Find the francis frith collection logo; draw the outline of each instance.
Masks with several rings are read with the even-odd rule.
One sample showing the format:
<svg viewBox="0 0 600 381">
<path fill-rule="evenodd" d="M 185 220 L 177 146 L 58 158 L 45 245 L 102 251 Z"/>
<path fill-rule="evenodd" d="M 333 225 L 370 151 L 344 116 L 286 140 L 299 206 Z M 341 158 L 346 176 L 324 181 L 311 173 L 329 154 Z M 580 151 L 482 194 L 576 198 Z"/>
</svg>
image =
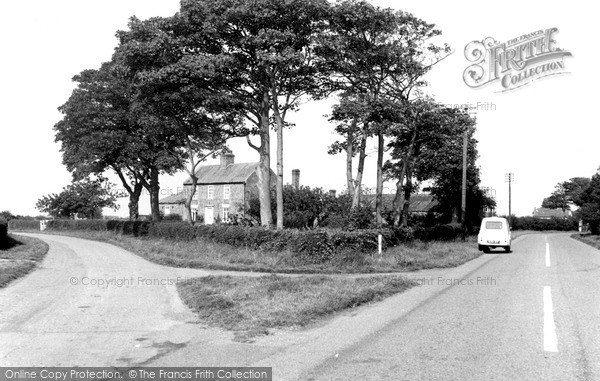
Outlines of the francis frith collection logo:
<svg viewBox="0 0 600 381">
<path fill-rule="evenodd" d="M 558 32 L 558 28 L 548 28 L 535 31 L 501 43 L 490 37 L 486 38 L 481 41 L 471 41 L 465 48 L 465 56 L 472 64 L 466 68 L 463 74 L 463 79 L 469 87 L 478 88 L 498 82 L 501 88 L 498 92 L 510 91 L 529 84 L 536 80 L 550 76 L 560 75 L 568 73 L 565 68 L 564 57 L 572 56 L 570 52 L 559 48 L 553 36 Z"/>
</svg>

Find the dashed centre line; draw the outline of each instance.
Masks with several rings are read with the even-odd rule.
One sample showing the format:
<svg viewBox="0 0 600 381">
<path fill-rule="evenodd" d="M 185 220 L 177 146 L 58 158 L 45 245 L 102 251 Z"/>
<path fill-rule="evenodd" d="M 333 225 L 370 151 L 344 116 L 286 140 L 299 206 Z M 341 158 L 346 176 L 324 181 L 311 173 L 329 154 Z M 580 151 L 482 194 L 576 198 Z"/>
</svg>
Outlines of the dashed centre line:
<svg viewBox="0 0 600 381">
<path fill-rule="evenodd" d="M 544 350 L 548 352 L 558 352 L 557 337 L 556 331 L 556 327 L 553 315 L 553 307 L 551 293 L 551 288 L 548 286 L 544 286 L 543 293 L 544 322 L 543 328 L 544 342 Z"/>
<path fill-rule="evenodd" d="M 546 242 L 546 250 L 545 259 L 546 267 L 551 267 L 550 256 L 549 245 L 550 244 Z"/>
</svg>

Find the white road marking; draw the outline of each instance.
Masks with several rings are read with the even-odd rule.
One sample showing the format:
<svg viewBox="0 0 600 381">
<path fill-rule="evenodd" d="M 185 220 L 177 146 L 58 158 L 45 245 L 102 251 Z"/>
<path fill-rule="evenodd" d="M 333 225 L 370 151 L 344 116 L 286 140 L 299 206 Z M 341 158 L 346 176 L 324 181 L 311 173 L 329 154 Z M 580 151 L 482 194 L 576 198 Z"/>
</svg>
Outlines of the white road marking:
<svg viewBox="0 0 600 381">
<path fill-rule="evenodd" d="M 550 260 L 549 243 L 546 243 L 546 254 L 545 259 L 546 267 L 550 267 L 551 265 Z"/>
<path fill-rule="evenodd" d="M 544 310 L 544 325 L 543 329 L 544 333 L 544 350 L 550 352 L 558 352 L 557 345 L 557 341 L 556 328 L 554 319 L 553 314 L 553 307 L 551 293 L 551 288 L 548 286 L 544 286 L 543 294 Z"/>
</svg>

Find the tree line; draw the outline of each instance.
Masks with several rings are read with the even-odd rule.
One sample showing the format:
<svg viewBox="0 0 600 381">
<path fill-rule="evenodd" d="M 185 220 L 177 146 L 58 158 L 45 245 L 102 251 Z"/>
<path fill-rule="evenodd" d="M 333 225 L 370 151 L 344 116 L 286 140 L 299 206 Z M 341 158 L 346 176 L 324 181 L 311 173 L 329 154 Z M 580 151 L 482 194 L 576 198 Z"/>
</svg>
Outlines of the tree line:
<svg viewBox="0 0 600 381">
<path fill-rule="evenodd" d="M 116 32 L 118 42 L 111 60 L 94 69 L 84 70 L 73 78 L 77 85 L 68 100 L 59 109 L 64 117 L 54 126 L 64 162 L 76 182 L 93 176 L 100 178 L 108 171 L 114 172 L 129 195 L 129 218 L 139 218 L 138 203 L 143 188 L 150 193 L 152 219 L 159 220 L 159 175 L 185 170 L 192 181 L 191 192 L 187 193 L 185 219 L 191 222 L 191 205 L 198 180 L 195 174 L 202 161 L 227 151 L 227 140 L 234 137 L 245 137 L 248 145 L 258 153 L 258 193 L 261 225 L 283 227 L 284 203 L 284 129 L 293 127 L 288 115 L 300 108 L 303 102 L 333 97 L 337 101 L 329 116 L 340 138 L 330 146 L 330 154 L 344 153 L 346 157 L 346 186 L 353 210 L 361 205 L 367 141 L 374 138 L 377 143 L 375 217 L 377 226 L 384 224 L 383 185 L 385 180 L 396 181 L 396 193 L 392 220 L 394 225 L 407 225 L 410 197 L 425 181 L 453 221 L 459 220 L 462 136 L 468 134 L 468 199 L 471 213 L 489 202 L 479 188 L 479 170 L 475 164 L 477 154 L 473 120 L 464 109 L 442 107 L 425 93 L 425 74 L 451 53 L 450 47 L 435 42 L 441 33 L 435 26 L 403 11 L 377 7 L 364 0 L 347 0 L 331 3 L 325 0 L 182 0 L 180 9 L 175 15 L 142 20 L 132 17 L 126 30 Z M 276 132 L 276 198 L 271 200 L 271 129 Z M 384 160 L 384 152 L 389 152 L 390 160 Z"/>
<path fill-rule="evenodd" d="M 591 233 L 596 235 L 600 234 L 600 167 L 597 172 L 591 178 L 585 177 L 574 177 L 566 181 L 559 182 L 550 196 L 546 197 L 542 203 L 542 207 L 553 209 L 561 209 L 564 213 L 568 210 L 572 210 L 575 205 L 578 209 L 574 211 L 573 216 L 577 219 L 581 220 L 588 225 Z"/>
</svg>

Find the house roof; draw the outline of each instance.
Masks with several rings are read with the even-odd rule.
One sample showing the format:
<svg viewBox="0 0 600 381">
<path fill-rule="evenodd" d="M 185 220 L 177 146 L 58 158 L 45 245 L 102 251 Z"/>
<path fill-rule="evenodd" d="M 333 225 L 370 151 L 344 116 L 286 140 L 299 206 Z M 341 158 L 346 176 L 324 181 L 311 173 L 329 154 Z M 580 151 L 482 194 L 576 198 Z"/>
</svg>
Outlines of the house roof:
<svg viewBox="0 0 600 381">
<path fill-rule="evenodd" d="M 160 200 L 159 199 L 159 204 L 182 204 L 184 203 L 186 198 L 186 194 L 185 190 L 182 192 L 168 196 Z"/>
<path fill-rule="evenodd" d="M 245 183 L 255 170 L 259 163 L 253 162 L 255 163 L 239 163 L 231 164 L 224 168 L 219 164 L 200 167 L 196 173 L 198 180 L 198 185 L 205 184 L 241 183 Z M 184 185 L 192 185 L 191 177 L 185 180 Z"/>
<path fill-rule="evenodd" d="M 409 212 L 414 213 L 426 213 L 439 204 L 433 195 L 427 194 L 413 194 L 410 199 Z M 383 194 L 382 197 L 384 209 L 392 209 L 393 205 L 393 201 L 396 195 L 394 194 Z M 376 196 L 377 195 L 371 194 L 365 196 L 365 199 L 369 204 L 374 205 Z"/>
</svg>

